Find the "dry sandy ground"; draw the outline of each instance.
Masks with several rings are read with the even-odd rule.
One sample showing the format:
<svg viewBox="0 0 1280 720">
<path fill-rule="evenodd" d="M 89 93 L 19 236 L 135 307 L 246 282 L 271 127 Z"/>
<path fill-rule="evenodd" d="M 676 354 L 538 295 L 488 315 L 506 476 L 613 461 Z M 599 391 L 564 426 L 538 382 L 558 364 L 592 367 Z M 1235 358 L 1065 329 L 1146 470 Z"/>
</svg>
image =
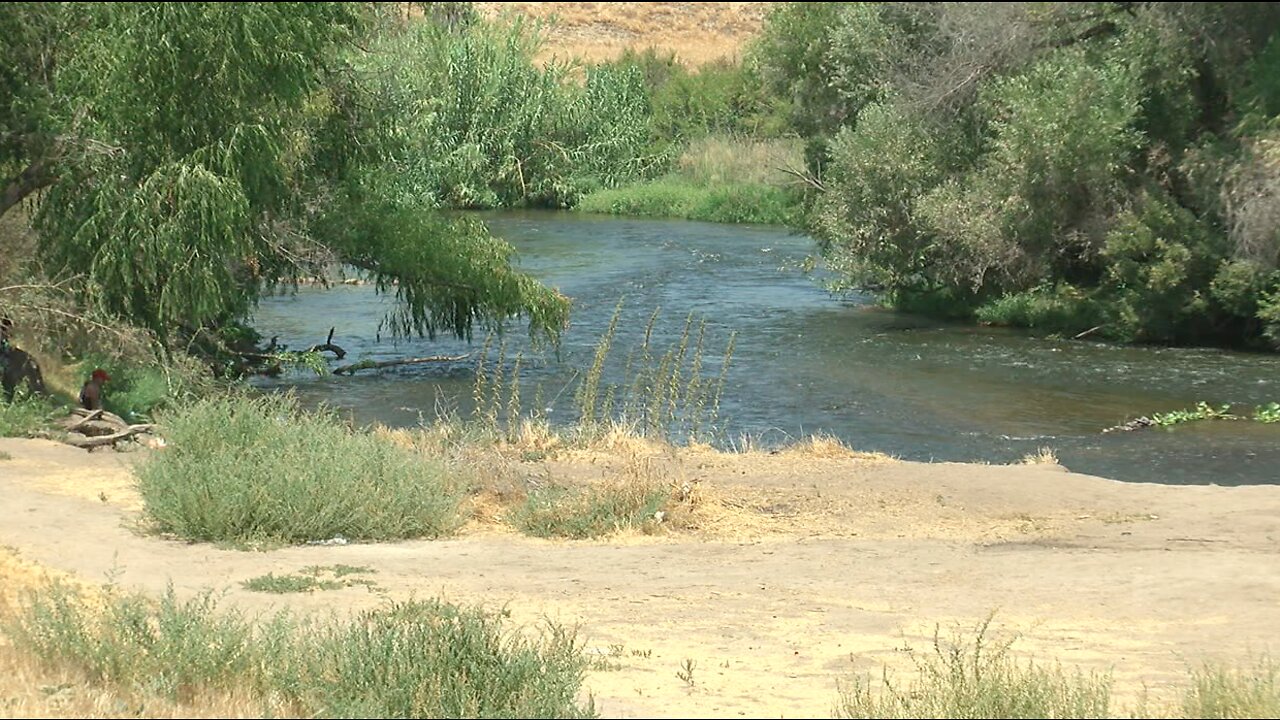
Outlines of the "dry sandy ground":
<svg viewBox="0 0 1280 720">
<path fill-rule="evenodd" d="M 517 620 L 532 623 L 543 617 L 579 625 L 588 648 L 602 659 L 587 684 L 605 716 L 642 717 L 830 716 L 839 680 L 852 672 L 910 667 L 908 648 L 927 652 L 935 629 L 972 628 L 994 610 L 996 627 L 1023 635 L 1014 649 L 1090 669 L 1113 670 L 1121 703 L 1134 699 L 1145 684 L 1157 706 L 1185 682 L 1187 668 L 1205 659 L 1239 660 L 1280 645 L 1280 487 L 1175 487 L 1121 483 L 1067 472 L 1056 465 L 998 466 L 912 463 L 804 453 L 725 455 L 704 452 L 654 458 L 663 471 L 698 487 L 735 518 L 693 531 L 588 542 L 540 541 L 481 526 L 450 540 L 243 552 L 158 539 L 134 531 L 138 502 L 127 467 L 138 454 L 87 453 L 46 441 L 0 440 L 0 518 L 0 544 L 15 548 L 23 560 L 98 583 L 113 575 L 123 585 L 158 594 L 171 582 L 182 594 L 210 588 L 226 592 L 227 601 L 257 611 L 276 607 L 343 612 L 415 595 L 508 606 Z M 302 595 L 266 595 L 245 591 L 239 583 L 255 576 L 336 563 L 373 567 L 376 585 Z M 528 466 L 529 472 L 585 477 L 613 472 L 618 461 L 599 458 Z M 693 662 L 692 684 L 677 677 L 686 661 Z"/>
<path fill-rule="evenodd" d="M 627 49 L 642 51 L 651 47 L 673 54 L 686 65 L 697 66 L 723 58 L 736 58 L 746 40 L 758 33 L 771 2 L 715 2 L 699 3 L 659 2 L 521 2 L 489 3 L 475 3 L 485 16 L 494 17 L 506 13 L 524 15 L 544 23 L 544 46 L 540 57 L 547 59 L 600 61 L 615 58 Z"/>
</svg>

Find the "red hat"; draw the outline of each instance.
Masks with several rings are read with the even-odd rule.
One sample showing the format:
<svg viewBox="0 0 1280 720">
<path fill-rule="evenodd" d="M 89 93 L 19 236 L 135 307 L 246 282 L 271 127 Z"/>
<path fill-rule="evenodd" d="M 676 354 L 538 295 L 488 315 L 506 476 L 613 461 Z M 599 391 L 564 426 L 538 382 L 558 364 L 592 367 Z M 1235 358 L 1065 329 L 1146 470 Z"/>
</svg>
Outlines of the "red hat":
<svg viewBox="0 0 1280 720">
<path fill-rule="evenodd" d="M 105 382 L 110 380 L 109 375 L 103 370 L 99 368 L 94 370 L 91 375 L 91 379 L 101 382 Z"/>
</svg>

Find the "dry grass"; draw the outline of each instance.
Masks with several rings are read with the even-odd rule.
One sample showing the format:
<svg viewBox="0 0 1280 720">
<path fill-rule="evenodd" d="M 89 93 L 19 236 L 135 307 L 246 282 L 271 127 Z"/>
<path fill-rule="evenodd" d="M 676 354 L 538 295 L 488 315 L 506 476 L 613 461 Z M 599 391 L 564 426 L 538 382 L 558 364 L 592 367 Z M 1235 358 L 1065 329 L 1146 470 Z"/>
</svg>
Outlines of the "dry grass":
<svg viewBox="0 0 1280 720">
<path fill-rule="evenodd" d="M 739 138 L 711 135 L 692 141 L 677 161 L 680 174 L 700 184 L 715 185 L 730 183 L 740 183 L 786 187 L 794 185 L 797 178 L 786 173 L 783 169 L 801 169 L 805 167 L 802 141 L 795 138 L 763 139 Z"/>
<path fill-rule="evenodd" d="M 679 447 L 644 435 L 637 427 L 615 422 L 603 423 L 591 433 L 578 429 L 558 430 L 541 421 L 526 420 L 510 433 L 499 433 L 475 424 L 443 421 L 415 430 L 381 428 L 374 431 L 401 446 L 442 459 L 456 472 L 466 474 L 472 484 L 464 514 L 469 518 L 462 534 L 515 533 L 516 519 L 531 494 L 546 488 L 606 497 L 645 495 L 656 488 L 666 493 L 660 522 L 621 528 L 609 536 L 614 540 L 691 535 L 717 539 L 847 531 L 826 498 L 798 498 L 785 488 L 754 489 L 740 486 L 722 487 L 716 478 L 738 474 L 737 468 L 757 467 L 763 462 L 793 467 L 813 460 L 878 464 L 896 462 L 890 455 L 855 450 L 830 435 L 813 435 L 779 448 L 765 448 L 747 436 L 727 452 L 701 442 Z"/>
<path fill-rule="evenodd" d="M 1060 463 L 1053 449 L 1045 447 L 1040 449 L 1035 453 L 1026 455 L 1021 459 L 1021 464 L 1032 465 L 1059 465 Z"/>
<path fill-rule="evenodd" d="M 893 457 L 882 453 L 859 451 L 851 448 L 838 438 L 822 434 L 815 434 L 788 445 L 780 450 L 780 454 L 807 457 L 830 459 L 853 459 L 880 462 L 894 461 Z"/>
<path fill-rule="evenodd" d="M 680 62 L 690 67 L 697 67 L 717 60 L 739 58 L 745 42 L 759 33 L 771 2 L 720 2 L 698 3 L 648 2 L 618 3 L 590 2 L 525 2 L 491 3 L 474 3 L 483 16 L 495 17 L 507 12 L 520 14 L 543 22 L 545 40 L 539 60 L 581 60 L 593 62 L 615 59 L 626 50 L 642 51 L 651 48 L 673 53 Z"/>
</svg>

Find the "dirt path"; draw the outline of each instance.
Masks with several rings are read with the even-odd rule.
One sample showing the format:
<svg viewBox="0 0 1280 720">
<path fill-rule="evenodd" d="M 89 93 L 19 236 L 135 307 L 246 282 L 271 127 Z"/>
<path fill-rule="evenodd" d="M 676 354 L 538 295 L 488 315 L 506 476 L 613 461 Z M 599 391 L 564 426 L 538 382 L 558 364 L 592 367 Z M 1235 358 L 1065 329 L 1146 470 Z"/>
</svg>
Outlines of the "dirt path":
<svg viewBox="0 0 1280 720">
<path fill-rule="evenodd" d="M 580 623 L 589 650 L 601 657 L 587 684 L 605 716 L 828 716 L 836 699 L 836 681 L 851 672 L 910 666 L 907 649 L 928 650 L 935 625 L 971 628 L 995 610 L 997 627 L 1024 634 L 1016 648 L 1041 658 L 1103 670 L 1113 668 L 1122 701 L 1147 686 L 1155 700 L 1168 699 L 1191 665 L 1208 658 L 1240 659 L 1257 650 L 1280 650 L 1280 487 L 1171 487 L 1120 483 L 1068 473 L 1055 466 L 935 465 L 793 455 L 693 455 L 680 460 L 679 471 L 723 497 L 739 498 L 762 521 L 739 531 L 593 542 L 543 542 L 489 530 L 446 541 L 291 548 L 256 554 L 163 540 L 132 531 L 138 505 L 127 468 L 132 456 L 79 451 L 43 441 L 2 440 L 0 476 L 0 544 L 16 547 L 23 558 L 97 582 L 112 576 L 121 584 L 157 594 L 171 582 L 178 591 L 225 590 L 227 601 L 256 611 L 278 607 L 343 612 L 413 595 L 508 606 L 517 620 Z M 280 596 L 248 592 L 239 583 L 257 575 L 339 563 L 373 567 L 376 587 Z M 604 473 L 601 464 L 556 465 L 555 472 Z M 687 660 L 695 665 L 691 684 L 676 676 Z"/>
</svg>

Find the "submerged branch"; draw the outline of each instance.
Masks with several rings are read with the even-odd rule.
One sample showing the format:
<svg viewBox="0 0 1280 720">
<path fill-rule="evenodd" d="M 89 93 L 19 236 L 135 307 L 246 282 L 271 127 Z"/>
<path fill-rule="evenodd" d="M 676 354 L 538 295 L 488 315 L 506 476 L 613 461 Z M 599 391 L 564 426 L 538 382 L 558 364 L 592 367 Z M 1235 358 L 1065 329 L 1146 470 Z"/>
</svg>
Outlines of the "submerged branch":
<svg viewBox="0 0 1280 720">
<path fill-rule="evenodd" d="M 366 360 L 337 368 L 332 371 L 336 375 L 345 374 L 350 375 L 359 370 L 378 369 L 395 366 L 436 362 L 458 361 L 468 358 L 469 354 L 455 356 L 438 356 L 422 357 L 384 361 L 378 361 Z"/>
<path fill-rule="evenodd" d="M 317 352 L 328 351 L 333 353 L 338 361 L 345 358 L 346 352 L 342 347 L 332 344 L 335 328 L 331 327 L 326 341 L 322 344 L 313 345 L 307 352 Z"/>
</svg>

